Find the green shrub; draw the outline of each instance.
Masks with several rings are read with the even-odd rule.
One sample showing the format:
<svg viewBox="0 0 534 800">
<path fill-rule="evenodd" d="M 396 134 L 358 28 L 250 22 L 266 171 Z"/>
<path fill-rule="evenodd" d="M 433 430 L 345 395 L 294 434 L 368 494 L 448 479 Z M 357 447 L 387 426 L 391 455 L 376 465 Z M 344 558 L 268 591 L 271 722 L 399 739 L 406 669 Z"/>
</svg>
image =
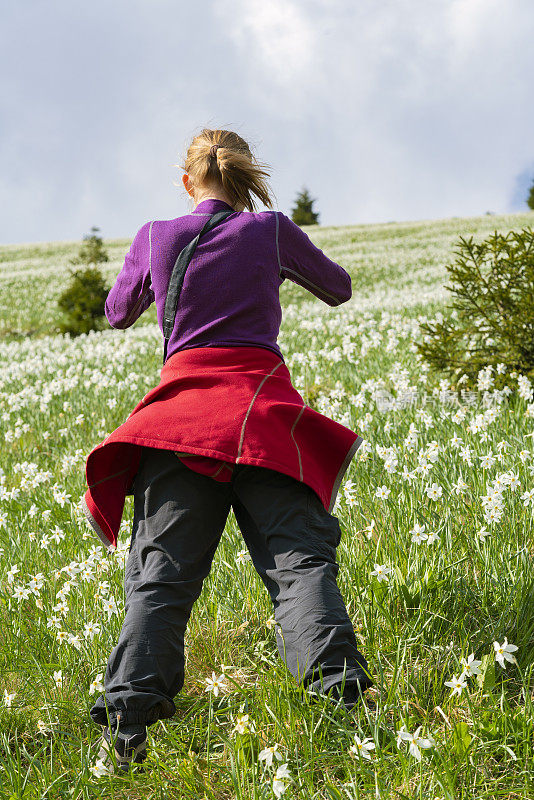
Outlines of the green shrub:
<svg viewBox="0 0 534 800">
<path fill-rule="evenodd" d="M 439 314 L 436 319 L 419 324 L 424 339 L 415 346 L 434 371 L 445 373 L 464 388 L 475 388 L 479 371 L 487 367 L 493 368 L 494 385 L 498 390 L 509 383 L 508 377 L 510 370 L 534 378 L 534 231 L 528 227 L 520 231 L 501 234 L 496 231 L 480 244 L 460 236 L 454 263 L 446 266 L 451 282 L 447 287 L 454 295 L 450 315 Z"/>
<path fill-rule="evenodd" d="M 68 333 L 75 336 L 87 333 L 91 330 L 102 330 L 105 326 L 105 315 L 104 306 L 109 290 L 98 267 L 88 265 L 109 261 L 109 257 L 104 249 L 102 240 L 98 233 L 99 229 L 93 226 L 91 235 L 86 236 L 77 256 L 69 260 L 72 265 L 86 265 L 86 269 L 69 270 L 72 280 L 58 300 L 58 306 L 63 315 L 58 327 L 61 333 Z"/>
</svg>

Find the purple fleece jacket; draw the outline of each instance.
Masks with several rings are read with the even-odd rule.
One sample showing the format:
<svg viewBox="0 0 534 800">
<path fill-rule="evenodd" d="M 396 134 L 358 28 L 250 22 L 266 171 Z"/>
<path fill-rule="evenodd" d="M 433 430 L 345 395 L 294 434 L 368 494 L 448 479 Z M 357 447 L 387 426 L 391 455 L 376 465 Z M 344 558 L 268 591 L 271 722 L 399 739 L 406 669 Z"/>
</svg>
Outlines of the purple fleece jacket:
<svg viewBox="0 0 534 800">
<path fill-rule="evenodd" d="M 212 230 L 201 237 L 186 273 L 177 309 L 174 328 L 168 344 L 167 357 L 177 350 L 205 346 L 255 346 L 267 348 L 284 360 L 277 341 L 282 314 L 279 298 L 279 287 L 286 277 L 303 287 L 330 306 L 336 306 L 350 299 L 352 292 L 350 276 L 342 267 L 327 257 L 296 224 L 280 211 L 234 212 Z M 158 322 L 161 330 L 166 294 L 171 273 L 179 252 L 199 233 L 209 216 L 218 211 L 232 209 L 226 202 L 216 199 L 206 199 L 197 205 L 194 212 L 174 219 L 148 222 L 139 229 L 125 258 L 124 264 L 106 300 L 105 309 L 106 317 L 113 328 L 128 328 L 155 300 Z"/>
</svg>

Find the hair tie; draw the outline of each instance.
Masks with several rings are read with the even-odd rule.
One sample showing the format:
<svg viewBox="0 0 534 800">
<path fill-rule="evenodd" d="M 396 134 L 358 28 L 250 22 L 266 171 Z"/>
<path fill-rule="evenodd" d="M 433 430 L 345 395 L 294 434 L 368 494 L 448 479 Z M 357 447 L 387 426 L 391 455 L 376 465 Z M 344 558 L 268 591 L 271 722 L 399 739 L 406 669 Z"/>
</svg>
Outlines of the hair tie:
<svg viewBox="0 0 534 800">
<path fill-rule="evenodd" d="M 210 148 L 209 154 L 211 155 L 209 156 L 215 157 L 216 155 L 216 153 L 217 149 L 222 145 L 217 144 L 213 144 Z"/>
</svg>

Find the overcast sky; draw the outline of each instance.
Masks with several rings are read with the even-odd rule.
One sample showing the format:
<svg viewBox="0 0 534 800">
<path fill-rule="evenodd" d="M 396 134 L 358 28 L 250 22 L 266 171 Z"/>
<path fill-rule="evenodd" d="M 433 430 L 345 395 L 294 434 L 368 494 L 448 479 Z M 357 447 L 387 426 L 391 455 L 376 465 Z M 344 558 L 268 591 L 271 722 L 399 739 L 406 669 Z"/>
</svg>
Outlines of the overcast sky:
<svg viewBox="0 0 534 800">
<path fill-rule="evenodd" d="M 174 218 L 190 211 L 178 166 L 192 137 L 204 126 L 234 129 L 250 143 L 259 160 L 271 164 L 276 207 L 289 215 L 297 192 L 305 184 L 315 198 L 322 225 L 439 218 L 526 209 L 525 197 L 534 177 L 534 2 L 530 0 L 211 0 L 190 3 L 179 0 L 94 0 L 87 4 L 49 0 L 26 0 L 3 5 L 0 35 L 0 199 L 0 239 L 1 243 L 79 239 L 97 224 L 104 238 L 132 236 L 148 220 Z"/>
</svg>

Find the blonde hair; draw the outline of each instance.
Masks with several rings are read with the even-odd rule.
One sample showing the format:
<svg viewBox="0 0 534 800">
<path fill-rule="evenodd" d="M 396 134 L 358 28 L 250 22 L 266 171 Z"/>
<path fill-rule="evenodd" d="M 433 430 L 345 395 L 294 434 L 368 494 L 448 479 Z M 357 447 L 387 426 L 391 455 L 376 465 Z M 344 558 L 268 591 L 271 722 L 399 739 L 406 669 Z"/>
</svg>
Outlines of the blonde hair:
<svg viewBox="0 0 534 800">
<path fill-rule="evenodd" d="M 242 206 L 250 211 L 257 210 L 253 194 L 267 207 L 273 208 L 271 193 L 265 178 L 270 176 L 267 165 L 259 163 L 253 155 L 247 142 L 235 132 L 227 130 L 205 128 L 194 137 L 187 150 L 186 157 L 181 168 L 191 176 L 194 186 L 219 186 L 227 196 L 232 206 Z M 211 155 L 210 150 L 213 144 L 219 145 L 214 155 Z"/>
</svg>

